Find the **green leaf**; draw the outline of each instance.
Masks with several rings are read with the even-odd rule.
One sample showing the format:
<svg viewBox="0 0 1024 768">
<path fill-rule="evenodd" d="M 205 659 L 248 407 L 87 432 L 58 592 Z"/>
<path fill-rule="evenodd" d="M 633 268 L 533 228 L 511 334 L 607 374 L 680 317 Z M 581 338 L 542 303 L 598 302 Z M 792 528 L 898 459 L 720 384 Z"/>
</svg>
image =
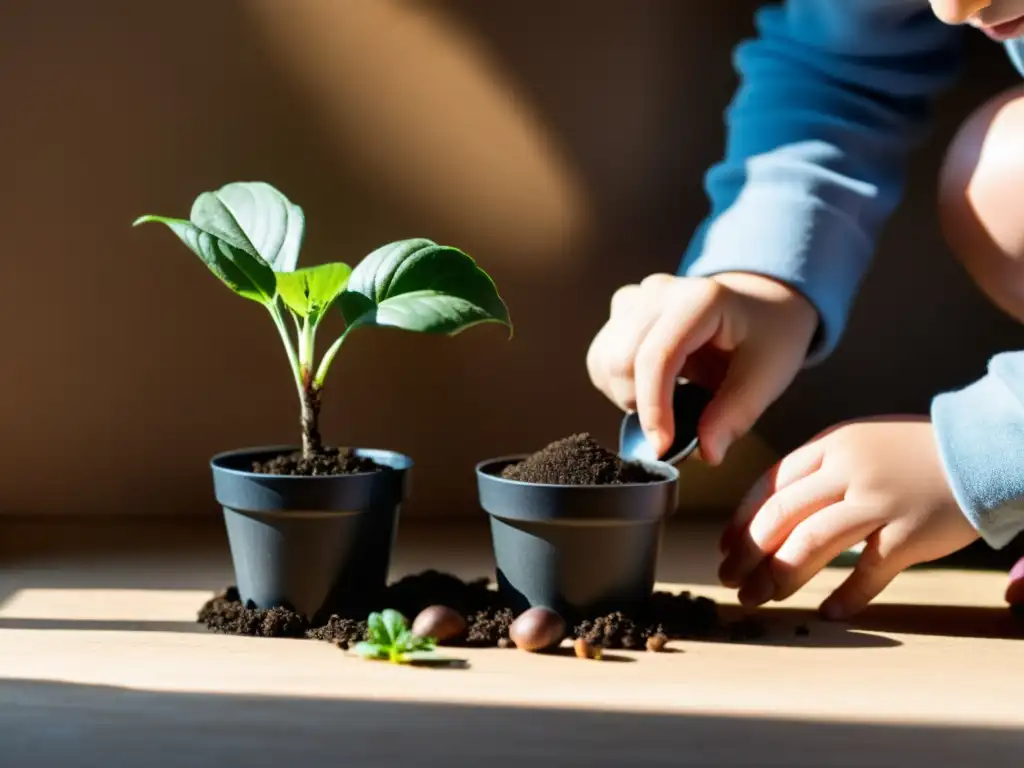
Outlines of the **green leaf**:
<svg viewBox="0 0 1024 768">
<path fill-rule="evenodd" d="M 338 262 L 300 269 L 292 272 L 282 272 L 276 274 L 278 293 L 288 307 L 300 317 L 307 318 L 315 325 L 337 297 L 345 288 L 352 270 L 348 265 Z"/>
<path fill-rule="evenodd" d="M 480 323 L 497 322 L 513 329 L 507 307 L 498 293 L 493 281 L 468 255 L 453 247 L 441 246 L 427 239 L 417 238 L 388 244 L 369 254 L 351 273 L 346 291 L 336 300 L 350 329 L 361 326 L 388 326 L 416 332 L 453 335 Z"/>
<path fill-rule="evenodd" d="M 356 644 L 353 648 L 353 652 L 364 658 L 373 659 L 389 659 L 389 654 L 387 648 L 381 646 L 370 642 L 363 641 Z"/>
<path fill-rule="evenodd" d="M 391 641 L 389 632 L 380 613 L 374 612 L 368 616 L 368 629 L 370 641 L 381 646 L 390 646 Z"/>
<path fill-rule="evenodd" d="M 133 227 L 145 223 L 163 223 L 191 250 L 195 253 L 218 278 L 236 293 L 251 300 L 266 304 L 273 300 L 275 293 L 275 275 L 268 265 L 246 252 L 198 228 L 189 221 L 153 215 L 145 215 L 136 220 Z"/>
<path fill-rule="evenodd" d="M 392 646 L 396 645 L 403 632 L 407 631 L 407 624 L 406 620 L 402 614 L 392 609 L 385 609 L 382 613 L 382 622 L 389 638 L 389 642 Z"/>
<path fill-rule="evenodd" d="M 295 270 L 304 236 L 305 215 L 302 209 L 288 200 L 281 192 L 265 182 L 235 182 L 198 196 L 193 204 L 190 219 L 195 226 L 263 261 L 275 272 L 290 272 Z"/>
</svg>

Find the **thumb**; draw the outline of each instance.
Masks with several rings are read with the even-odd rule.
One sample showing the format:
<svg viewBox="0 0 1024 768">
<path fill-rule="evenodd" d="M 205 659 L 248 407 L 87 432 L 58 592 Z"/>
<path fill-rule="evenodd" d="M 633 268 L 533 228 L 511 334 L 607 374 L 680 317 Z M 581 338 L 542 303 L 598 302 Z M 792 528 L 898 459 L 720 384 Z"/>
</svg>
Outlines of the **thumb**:
<svg viewBox="0 0 1024 768">
<path fill-rule="evenodd" d="M 702 457 L 712 465 L 720 464 L 733 443 L 749 431 L 767 408 L 782 394 L 792 381 L 800 365 L 800 359 L 794 360 L 758 346 L 741 345 L 733 355 L 722 383 L 703 412 L 698 429 Z"/>
</svg>

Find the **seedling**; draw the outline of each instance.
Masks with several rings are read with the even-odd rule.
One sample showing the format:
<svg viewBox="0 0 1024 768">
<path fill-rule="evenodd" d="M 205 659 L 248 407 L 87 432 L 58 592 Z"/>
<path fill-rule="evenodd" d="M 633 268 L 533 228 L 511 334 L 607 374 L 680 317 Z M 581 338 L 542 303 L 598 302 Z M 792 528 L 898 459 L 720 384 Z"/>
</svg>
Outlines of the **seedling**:
<svg viewBox="0 0 1024 768">
<path fill-rule="evenodd" d="M 501 323 L 513 332 L 508 310 L 490 277 L 464 252 L 421 237 L 393 242 L 370 253 L 353 269 L 341 261 L 297 269 L 305 228 L 305 213 L 272 186 L 263 182 L 235 182 L 196 197 L 188 220 L 146 214 L 133 224 L 164 223 L 226 285 L 237 294 L 267 308 L 285 347 L 300 401 L 303 458 L 310 458 L 324 450 L 319 429 L 321 395 L 328 372 L 346 337 L 358 327 L 392 327 L 416 332 L 453 335 L 480 323 Z M 322 320 L 336 306 L 345 322 L 344 330 L 318 360 L 316 354 L 316 334 Z M 294 339 L 285 316 L 290 314 L 294 323 Z"/>
<path fill-rule="evenodd" d="M 393 609 L 386 609 L 379 613 L 371 613 L 368 618 L 368 628 L 369 640 L 358 643 L 353 649 L 355 653 L 367 659 L 384 660 L 398 664 L 432 662 L 447 662 L 453 660 L 435 652 L 436 640 L 430 637 L 420 637 L 413 634 L 403 615 Z"/>
</svg>

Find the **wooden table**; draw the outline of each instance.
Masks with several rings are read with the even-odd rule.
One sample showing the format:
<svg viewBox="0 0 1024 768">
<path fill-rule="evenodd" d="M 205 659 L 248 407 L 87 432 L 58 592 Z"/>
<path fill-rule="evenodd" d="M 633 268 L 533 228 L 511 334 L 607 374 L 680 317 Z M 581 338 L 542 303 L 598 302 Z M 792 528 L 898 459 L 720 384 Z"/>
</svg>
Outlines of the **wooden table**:
<svg viewBox="0 0 1024 768">
<path fill-rule="evenodd" d="M 939 569 L 903 573 L 868 613 L 852 625 L 824 625 L 811 611 L 846 572 L 830 568 L 790 601 L 764 611 L 770 636 L 754 643 L 673 642 L 671 654 L 615 653 L 616 660 L 598 662 L 497 650 L 458 651 L 471 664 L 466 670 L 407 668 L 356 660 L 325 642 L 227 637 L 209 634 L 193 620 L 198 607 L 212 592 L 232 582 L 230 563 L 220 522 L 133 521 L 0 522 L 0 766 L 252 766 L 298 764 L 346 766 L 556 765 L 560 766 L 735 765 L 1024 765 L 1024 632 L 1001 605 L 1005 573 Z M 434 566 L 468 577 L 492 573 L 486 528 L 462 526 L 403 526 L 396 552 L 395 576 Z M 715 584 L 714 531 L 691 526 L 672 529 L 663 551 L 659 584 L 732 603 L 734 595 Z M 806 621 L 811 634 L 798 637 L 793 628 Z"/>
</svg>

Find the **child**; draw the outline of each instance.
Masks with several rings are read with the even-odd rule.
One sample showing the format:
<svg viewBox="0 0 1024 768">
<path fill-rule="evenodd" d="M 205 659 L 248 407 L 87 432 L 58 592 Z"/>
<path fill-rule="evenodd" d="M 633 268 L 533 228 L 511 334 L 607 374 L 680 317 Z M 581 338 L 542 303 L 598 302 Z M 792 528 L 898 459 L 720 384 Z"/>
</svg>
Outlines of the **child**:
<svg viewBox="0 0 1024 768">
<path fill-rule="evenodd" d="M 711 208 L 682 262 L 681 276 L 655 275 L 615 292 L 608 321 L 591 344 L 586 363 L 593 383 L 624 410 L 636 410 L 655 447 L 664 449 L 672 442 L 671 390 L 678 374 L 716 390 L 700 424 L 701 453 L 712 465 L 720 462 L 730 446 L 788 386 L 800 368 L 822 361 L 836 346 L 880 229 L 900 199 L 907 156 L 928 128 L 930 102 L 956 75 L 963 24 L 975 27 L 1003 46 L 1024 77 L 1024 0 L 788 0 L 758 11 L 758 39 L 740 45 L 735 56 L 741 83 L 727 114 L 727 154 L 705 177 Z M 942 557 L 981 539 L 1002 549 L 1024 526 L 1024 351 L 995 355 L 985 376 L 964 389 L 935 396 L 929 417 L 892 416 L 835 425 L 780 461 L 750 492 L 722 537 L 721 579 L 748 607 L 787 598 L 843 550 L 862 541 L 867 544 L 852 575 L 820 606 L 824 617 L 838 620 L 857 613 L 908 566 Z M 943 172 L 940 206 L 948 241 L 973 278 L 999 307 L 1024 323 L 1024 89 L 1000 97 L 971 118 L 951 147 Z M 1024 602 L 1024 559 L 1012 571 L 1007 601 Z"/>
</svg>

